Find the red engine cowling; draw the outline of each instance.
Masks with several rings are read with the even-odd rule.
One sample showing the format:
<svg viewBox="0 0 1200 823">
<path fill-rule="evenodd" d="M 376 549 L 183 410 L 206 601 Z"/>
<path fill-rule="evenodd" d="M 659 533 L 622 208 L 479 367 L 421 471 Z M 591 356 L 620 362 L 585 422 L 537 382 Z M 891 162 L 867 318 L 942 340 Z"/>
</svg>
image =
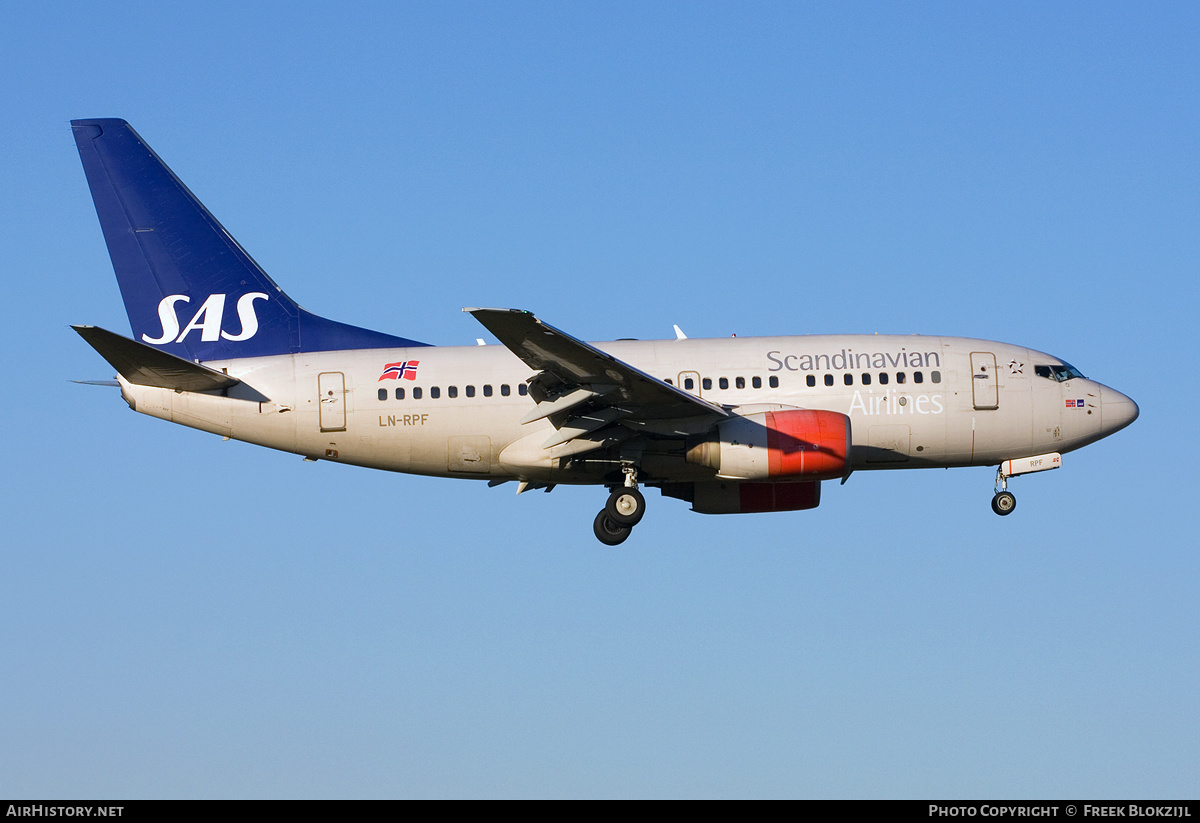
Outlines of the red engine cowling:
<svg viewBox="0 0 1200 823">
<path fill-rule="evenodd" d="M 733 418 L 720 423 L 712 434 L 700 441 L 689 445 L 686 461 L 715 469 L 718 477 L 743 480 L 820 480 L 844 476 L 847 472 L 851 441 L 851 425 L 848 416 L 837 412 L 822 410 L 794 409 L 762 412 Z"/>
</svg>

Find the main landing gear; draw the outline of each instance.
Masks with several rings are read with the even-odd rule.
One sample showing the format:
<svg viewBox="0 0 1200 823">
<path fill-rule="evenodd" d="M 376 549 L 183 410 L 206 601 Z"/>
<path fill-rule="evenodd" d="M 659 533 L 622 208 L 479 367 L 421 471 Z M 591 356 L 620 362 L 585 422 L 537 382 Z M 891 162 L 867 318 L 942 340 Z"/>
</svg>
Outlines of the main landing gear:
<svg viewBox="0 0 1200 823">
<path fill-rule="evenodd" d="M 631 533 L 633 528 L 642 518 L 645 512 L 646 503 L 644 497 L 637 487 L 637 473 L 635 467 L 627 466 L 623 468 L 625 476 L 624 485 L 613 488 L 605 507 L 597 515 L 594 522 L 594 533 L 599 540 L 607 545 L 615 546 L 625 541 Z"/>
<path fill-rule="evenodd" d="M 1005 516 L 1013 512 L 1016 506 L 1016 499 L 1014 495 L 1007 491 L 1007 478 L 1001 466 L 997 471 L 996 483 L 994 488 L 995 492 L 991 502 L 992 510 L 998 515 Z"/>
</svg>

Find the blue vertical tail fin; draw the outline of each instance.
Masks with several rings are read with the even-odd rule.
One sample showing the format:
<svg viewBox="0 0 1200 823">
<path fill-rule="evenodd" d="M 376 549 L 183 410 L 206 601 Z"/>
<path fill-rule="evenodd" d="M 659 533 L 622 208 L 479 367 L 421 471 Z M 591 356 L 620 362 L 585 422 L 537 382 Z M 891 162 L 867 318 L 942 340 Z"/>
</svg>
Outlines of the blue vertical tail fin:
<svg viewBox="0 0 1200 823">
<path fill-rule="evenodd" d="M 118 119 L 72 120 L 73 131 L 135 339 L 189 360 L 200 361 L 330 350 L 410 347 L 428 344 L 327 320 L 301 308 L 278 287 L 126 121 Z"/>
</svg>

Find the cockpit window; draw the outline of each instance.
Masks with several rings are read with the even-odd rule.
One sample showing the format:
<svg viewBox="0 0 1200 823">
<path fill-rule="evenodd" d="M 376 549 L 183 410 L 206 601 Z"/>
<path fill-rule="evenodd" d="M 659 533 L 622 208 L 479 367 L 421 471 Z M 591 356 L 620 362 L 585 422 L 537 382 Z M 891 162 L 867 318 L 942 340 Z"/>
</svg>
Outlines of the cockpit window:
<svg viewBox="0 0 1200 823">
<path fill-rule="evenodd" d="M 1035 365 L 1035 372 L 1036 376 L 1042 377 L 1054 380 L 1057 382 L 1063 382 L 1075 378 L 1085 379 L 1083 374 L 1077 369 L 1066 362 L 1056 365 Z"/>
</svg>

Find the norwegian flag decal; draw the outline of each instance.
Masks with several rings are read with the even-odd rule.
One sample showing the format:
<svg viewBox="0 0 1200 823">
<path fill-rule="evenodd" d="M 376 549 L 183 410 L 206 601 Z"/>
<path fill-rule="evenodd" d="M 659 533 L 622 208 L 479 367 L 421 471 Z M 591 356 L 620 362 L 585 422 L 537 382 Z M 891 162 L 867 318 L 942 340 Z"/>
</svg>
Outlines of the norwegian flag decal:
<svg viewBox="0 0 1200 823">
<path fill-rule="evenodd" d="M 419 363 L 420 362 L 416 360 L 393 363 L 386 364 L 385 368 L 377 382 L 387 379 L 398 379 L 415 380 Z"/>
</svg>

